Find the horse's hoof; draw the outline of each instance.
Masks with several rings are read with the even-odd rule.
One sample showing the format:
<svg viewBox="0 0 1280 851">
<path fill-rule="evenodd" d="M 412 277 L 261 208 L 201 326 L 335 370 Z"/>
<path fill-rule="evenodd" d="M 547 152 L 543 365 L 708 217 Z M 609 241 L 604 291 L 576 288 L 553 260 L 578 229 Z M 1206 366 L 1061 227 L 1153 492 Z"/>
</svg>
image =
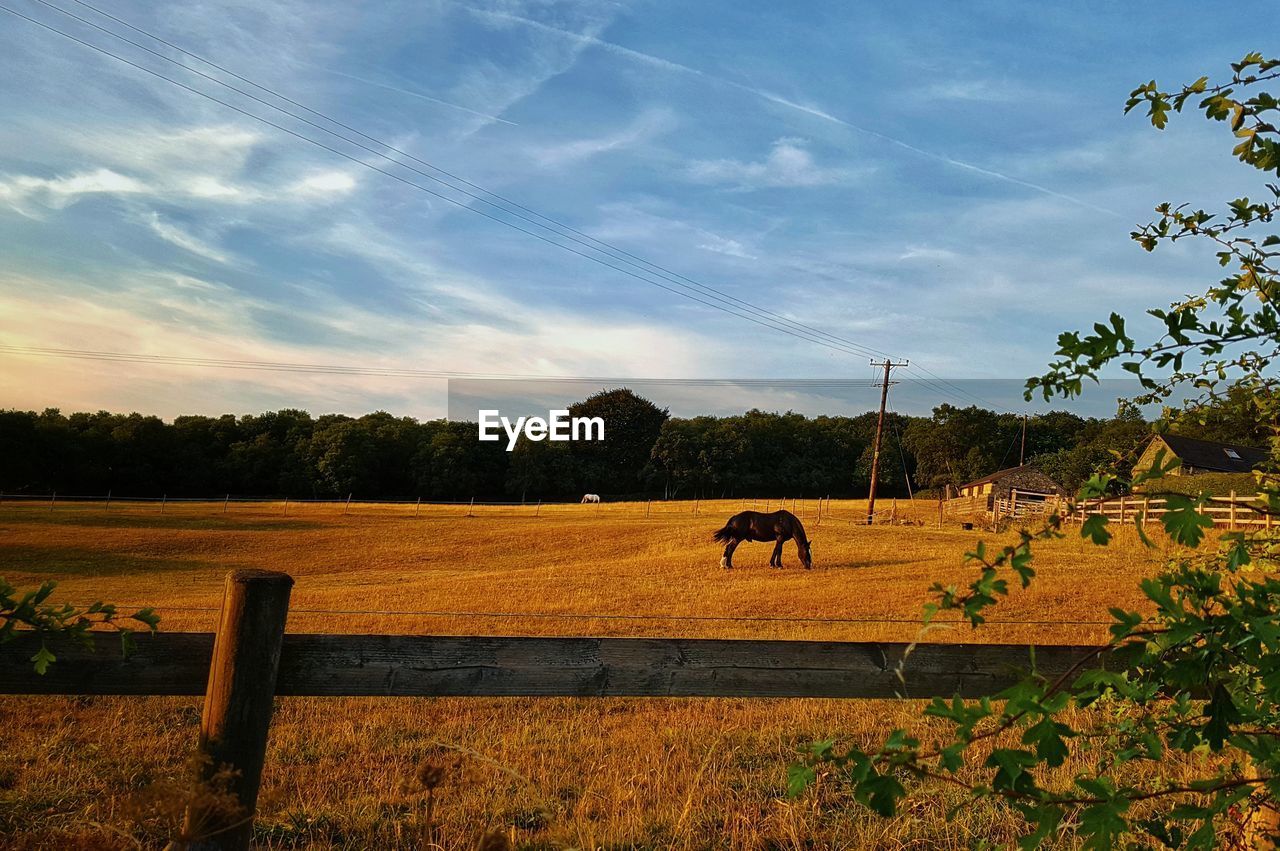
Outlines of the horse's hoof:
<svg viewBox="0 0 1280 851">
<path fill-rule="evenodd" d="M 720 566 L 724 569 L 729 570 L 727 569 L 732 569 L 732 565 L 728 561 L 728 560 L 722 557 L 720 562 Z"/>
</svg>

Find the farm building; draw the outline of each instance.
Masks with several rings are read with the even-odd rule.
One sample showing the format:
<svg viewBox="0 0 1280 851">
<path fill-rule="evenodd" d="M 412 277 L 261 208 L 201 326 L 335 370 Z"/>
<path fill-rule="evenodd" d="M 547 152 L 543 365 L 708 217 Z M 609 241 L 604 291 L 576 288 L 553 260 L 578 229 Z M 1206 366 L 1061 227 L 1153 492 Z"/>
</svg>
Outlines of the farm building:
<svg viewBox="0 0 1280 851">
<path fill-rule="evenodd" d="M 977 509 L 991 511 L 998 501 L 1009 499 L 1013 490 L 1017 489 L 1019 501 L 1043 501 L 1046 497 L 1062 495 L 1062 488 L 1041 471 L 1028 464 L 1002 470 L 985 477 L 961 485 L 958 489 L 959 498 L 968 499 Z"/>
<path fill-rule="evenodd" d="M 1169 434 L 1153 436 L 1134 467 L 1134 473 L 1149 469 L 1153 466 L 1157 454 L 1163 449 L 1166 465 L 1170 456 L 1180 459 L 1182 466 L 1172 471 L 1167 475 L 1194 475 L 1204 473 L 1248 473 L 1267 457 L 1267 451 L 1259 448 L 1195 439 Z"/>
</svg>

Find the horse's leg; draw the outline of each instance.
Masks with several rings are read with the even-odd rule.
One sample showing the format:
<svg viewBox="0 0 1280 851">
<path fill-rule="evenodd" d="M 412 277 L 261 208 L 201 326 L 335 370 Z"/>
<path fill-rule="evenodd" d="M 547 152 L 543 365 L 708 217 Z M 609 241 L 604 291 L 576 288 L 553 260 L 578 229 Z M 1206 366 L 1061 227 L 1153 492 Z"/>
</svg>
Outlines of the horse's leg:
<svg viewBox="0 0 1280 851">
<path fill-rule="evenodd" d="M 770 566 L 780 568 L 782 568 L 782 551 L 784 539 L 780 537 L 776 540 L 775 545 L 770 561 Z"/>
<path fill-rule="evenodd" d="M 732 567 L 731 561 L 733 553 L 740 542 L 736 540 L 732 540 L 725 547 L 721 562 L 721 567 L 725 569 L 731 569 Z"/>
</svg>

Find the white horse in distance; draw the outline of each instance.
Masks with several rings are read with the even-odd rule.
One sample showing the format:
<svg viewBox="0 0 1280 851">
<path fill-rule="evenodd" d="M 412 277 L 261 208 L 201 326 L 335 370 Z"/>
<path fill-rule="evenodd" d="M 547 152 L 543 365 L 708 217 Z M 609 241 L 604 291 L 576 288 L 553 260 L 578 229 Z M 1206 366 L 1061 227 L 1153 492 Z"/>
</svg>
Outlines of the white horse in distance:
<svg viewBox="0 0 1280 851">
<path fill-rule="evenodd" d="M 583 496 L 580 504 L 597 503 L 601 503 L 600 495 L 588 493 Z"/>
</svg>

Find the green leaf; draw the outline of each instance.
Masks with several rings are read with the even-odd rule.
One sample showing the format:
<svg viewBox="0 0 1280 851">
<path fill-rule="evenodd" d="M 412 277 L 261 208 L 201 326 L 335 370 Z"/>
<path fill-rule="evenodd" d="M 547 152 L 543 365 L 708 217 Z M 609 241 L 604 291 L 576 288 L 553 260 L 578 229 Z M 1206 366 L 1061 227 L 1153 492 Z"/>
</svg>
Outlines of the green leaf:
<svg viewBox="0 0 1280 851">
<path fill-rule="evenodd" d="M 34 663 L 34 669 L 37 674 L 44 675 L 47 671 L 50 664 L 56 661 L 56 656 L 48 649 L 46 645 L 42 642 L 40 647 L 36 654 L 29 659 Z"/>
<path fill-rule="evenodd" d="M 1090 538 L 1095 545 L 1103 546 L 1107 545 L 1112 536 L 1107 528 L 1108 518 L 1101 514 L 1093 514 L 1086 517 L 1081 526 L 1080 534 L 1082 538 Z"/>
<path fill-rule="evenodd" d="M 1197 509 L 1201 503 L 1179 494 L 1168 494 L 1166 498 L 1166 509 L 1160 520 L 1170 538 L 1177 543 L 1192 548 L 1198 547 L 1204 537 L 1206 530 L 1213 527 L 1213 519 Z"/>
<path fill-rule="evenodd" d="M 1046 716 L 1026 730 L 1022 739 L 1023 744 L 1035 746 L 1036 756 L 1045 764 L 1051 767 L 1056 767 L 1063 764 L 1070 754 L 1064 738 L 1076 735 L 1073 730 L 1065 725 L 1054 721 L 1051 717 Z"/>
<path fill-rule="evenodd" d="M 787 797 L 795 798 L 802 794 L 816 779 L 816 771 L 814 767 L 793 762 L 788 768 L 787 779 Z"/>
</svg>

